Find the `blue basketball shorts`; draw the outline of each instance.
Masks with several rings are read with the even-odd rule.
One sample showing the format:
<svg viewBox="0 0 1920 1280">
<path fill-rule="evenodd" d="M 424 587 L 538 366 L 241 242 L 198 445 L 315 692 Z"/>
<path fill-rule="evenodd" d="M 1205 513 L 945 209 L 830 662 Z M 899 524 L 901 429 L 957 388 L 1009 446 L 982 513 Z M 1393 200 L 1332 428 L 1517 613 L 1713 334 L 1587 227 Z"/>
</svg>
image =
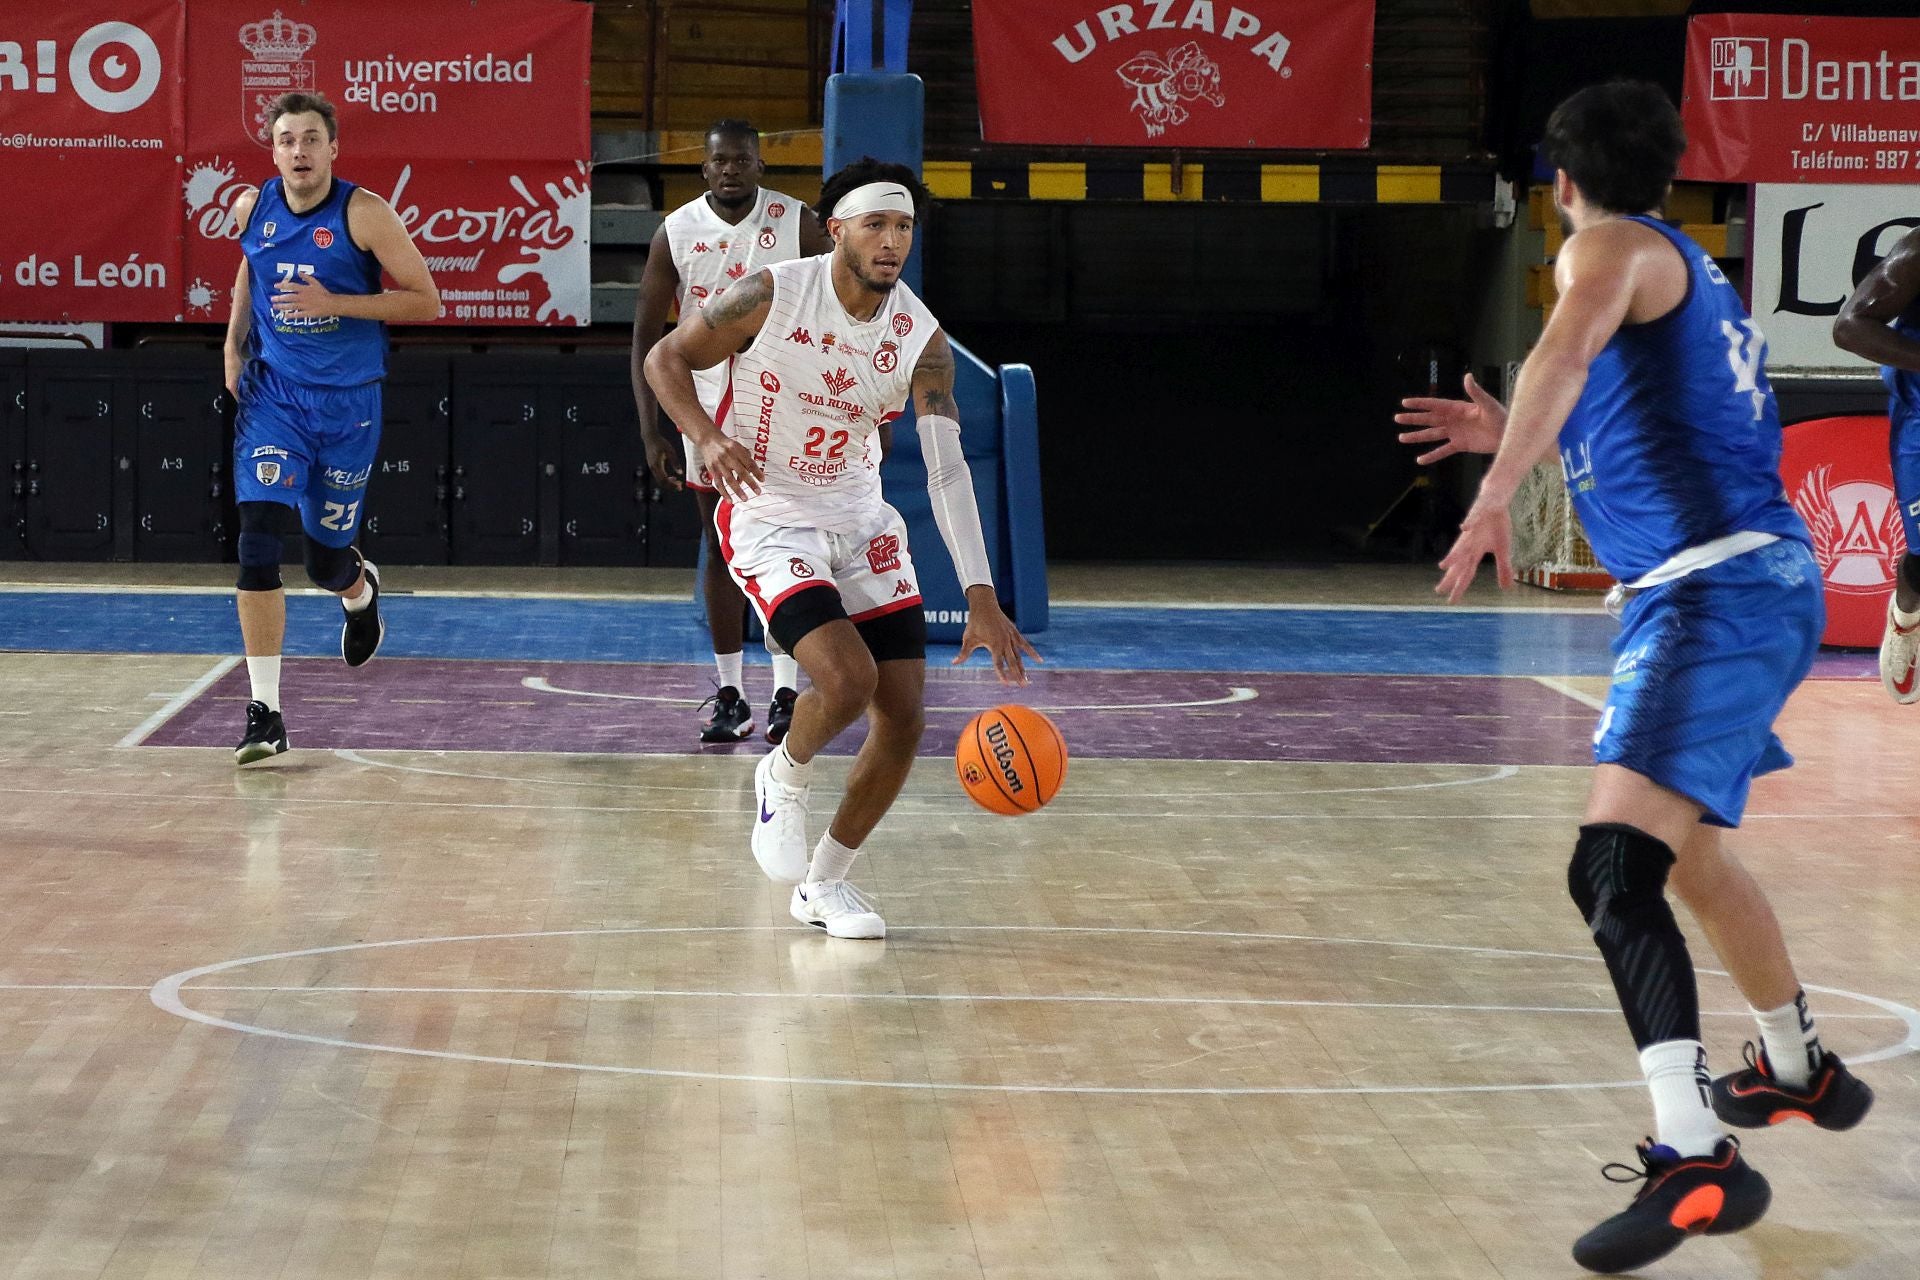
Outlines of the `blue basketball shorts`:
<svg viewBox="0 0 1920 1280">
<path fill-rule="evenodd" d="M 363 512 L 364 497 L 378 447 L 382 415 L 380 382 L 347 388 L 305 386 L 279 375 L 259 361 L 251 361 L 241 376 L 236 423 L 234 469 L 237 502 L 272 502 L 298 508 L 306 536 L 326 546 L 345 547 L 353 543 Z"/>
<path fill-rule="evenodd" d="M 1890 450 L 1895 493 L 1900 508 L 1909 554 L 1920 554 L 1920 407 L 1897 395 L 1890 397 L 1889 414 L 1891 427 Z"/>
<path fill-rule="evenodd" d="M 1810 549 L 1798 542 L 1783 539 L 1632 596 L 1612 649 L 1615 661 L 1612 684 L 1593 738 L 1596 763 L 1620 765 L 1702 805 L 1704 822 L 1731 828 L 1740 824 L 1753 777 L 1792 766 L 1792 758 L 1773 731 L 1774 720 L 1812 665 L 1825 624 L 1822 579 Z"/>
</svg>

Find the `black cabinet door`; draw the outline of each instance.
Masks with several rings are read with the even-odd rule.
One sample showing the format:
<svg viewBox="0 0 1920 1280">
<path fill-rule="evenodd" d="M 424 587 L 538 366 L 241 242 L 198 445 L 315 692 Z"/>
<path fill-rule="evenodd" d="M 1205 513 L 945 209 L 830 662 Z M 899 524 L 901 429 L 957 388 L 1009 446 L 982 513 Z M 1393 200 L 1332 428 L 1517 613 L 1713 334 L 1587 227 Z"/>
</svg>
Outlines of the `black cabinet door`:
<svg viewBox="0 0 1920 1280">
<path fill-rule="evenodd" d="M 450 492 L 450 545 L 453 564 L 531 565 L 540 562 L 542 500 L 540 367 L 552 362 L 464 356 L 453 358 Z"/>
<path fill-rule="evenodd" d="M 24 475 L 27 549 L 37 558 L 52 560 L 103 560 L 132 557 L 131 512 L 121 511 L 131 493 L 132 457 L 118 446 L 116 427 L 122 388 L 111 353 L 33 353 L 27 361 L 27 413 Z"/>
<path fill-rule="evenodd" d="M 225 516 L 229 469 L 220 401 L 222 371 L 219 362 L 182 354 L 138 360 L 124 380 L 127 414 L 133 432 L 134 556 L 141 561 L 217 562 L 225 558 L 234 533 Z"/>
<path fill-rule="evenodd" d="M 0 347 L 0 560 L 24 557 L 27 553 L 26 534 L 26 432 L 27 401 L 25 349 Z"/>
<path fill-rule="evenodd" d="M 368 489 L 366 513 L 359 542 L 367 557 L 377 563 L 444 564 L 449 561 L 449 502 L 451 498 L 451 396 L 449 362 L 447 356 L 397 355 L 391 359 L 383 394 L 382 438 Z"/>
<path fill-rule="evenodd" d="M 595 357 L 591 366 L 566 377 L 554 390 L 561 430 L 558 472 L 561 563 L 583 565 L 639 565 L 645 562 L 647 472 L 625 363 Z M 576 357 L 576 363 L 587 364 L 588 357 Z"/>
</svg>

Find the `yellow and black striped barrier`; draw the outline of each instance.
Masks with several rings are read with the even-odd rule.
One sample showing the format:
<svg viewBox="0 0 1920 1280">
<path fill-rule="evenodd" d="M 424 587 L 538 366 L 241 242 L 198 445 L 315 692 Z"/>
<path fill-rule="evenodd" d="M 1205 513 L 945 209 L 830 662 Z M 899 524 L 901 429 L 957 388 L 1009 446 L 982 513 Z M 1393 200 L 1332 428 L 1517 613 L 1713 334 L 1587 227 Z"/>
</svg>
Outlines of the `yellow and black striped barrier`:
<svg viewBox="0 0 1920 1280">
<path fill-rule="evenodd" d="M 936 197 L 946 199 L 1008 199 L 1058 201 L 1204 201 L 1365 204 L 1478 204 L 1493 200 L 1495 179 L 1491 167 L 1358 163 L 1274 164 L 1224 162 L 1105 164 L 1050 162 L 999 164 L 988 161 L 928 161 L 923 165 L 923 180 Z"/>
</svg>

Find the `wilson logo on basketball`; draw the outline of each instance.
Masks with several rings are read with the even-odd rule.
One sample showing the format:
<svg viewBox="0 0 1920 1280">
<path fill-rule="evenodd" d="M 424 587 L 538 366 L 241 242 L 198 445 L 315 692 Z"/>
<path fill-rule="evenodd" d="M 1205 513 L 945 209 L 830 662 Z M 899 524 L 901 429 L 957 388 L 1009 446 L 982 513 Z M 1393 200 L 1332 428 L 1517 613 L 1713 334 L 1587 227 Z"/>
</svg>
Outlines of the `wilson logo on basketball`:
<svg viewBox="0 0 1920 1280">
<path fill-rule="evenodd" d="M 790 572 L 793 577 L 800 579 L 811 579 L 815 574 L 813 567 L 803 559 L 794 556 L 789 563 Z"/>
<path fill-rule="evenodd" d="M 823 380 L 833 395 L 842 395 L 856 384 L 856 379 L 848 373 L 843 365 L 834 371 L 821 373 Z"/>
<path fill-rule="evenodd" d="M 913 327 L 913 320 L 911 315 L 905 313 L 895 314 L 892 320 L 891 327 L 894 334 L 899 337 L 906 337 L 911 331 Z"/>
<path fill-rule="evenodd" d="M 764 390 L 770 393 L 779 393 L 781 386 L 780 380 L 774 372 L 769 370 L 760 372 L 759 379 L 760 384 Z"/>
<path fill-rule="evenodd" d="M 1880 594 L 1895 583 L 1899 562 L 1908 551 L 1898 503 L 1892 488 L 1875 480 L 1863 479 L 1832 483 L 1832 464 L 1818 466 L 1806 475 L 1791 500 L 1813 534 L 1814 554 L 1827 586 L 1836 591 L 1854 594 Z"/>
<path fill-rule="evenodd" d="M 985 737 L 994 758 L 994 763 L 1000 772 L 1009 792 L 1015 794 L 1023 792 L 1025 787 L 1018 770 L 1013 767 L 1014 749 L 1008 739 L 1005 725 L 996 720 L 985 728 Z"/>
<path fill-rule="evenodd" d="M 334 236 L 330 229 L 323 227 L 317 227 L 312 230 L 312 241 L 316 248 L 327 249 L 333 244 Z"/>
</svg>

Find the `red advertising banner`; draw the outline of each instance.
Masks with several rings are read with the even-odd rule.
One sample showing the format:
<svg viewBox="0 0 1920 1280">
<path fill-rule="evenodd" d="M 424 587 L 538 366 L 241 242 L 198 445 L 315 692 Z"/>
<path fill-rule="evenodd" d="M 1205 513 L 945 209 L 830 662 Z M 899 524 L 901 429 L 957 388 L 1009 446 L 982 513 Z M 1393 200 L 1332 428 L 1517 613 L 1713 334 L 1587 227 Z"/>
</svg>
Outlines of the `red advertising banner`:
<svg viewBox="0 0 1920 1280">
<path fill-rule="evenodd" d="M 1714 14 L 1695 17 L 1689 22 L 1683 117 L 1690 144 L 1679 173 L 1682 179 L 1737 182 L 1914 183 L 1920 177 L 1920 19 L 1836 18 L 1795 15 Z"/>
<path fill-rule="evenodd" d="M 266 104 L 286 90 L 321 91 L 338 107 L 338 174 L 388 198 L 417 242 L 442 292 L 445 323 L 583 325 L 589 322 L 589 66 L 592 7 L 567 0 L 409 0 L 401 23 L 390 0 L 313 0 L 277 7 L 266 0 L 156 0 L 85 0 L 86 18 L 48 20 L 61 55 L 111 8 L 172 21 L 161 91 L 169 112 L 165 146 L 144 151 L 138 168 L 115 152 L 112 171 L 92 166 L 100 153 L 71 145 L 79 135 L 53 119 L 24 133 L 69 143 L 29 152 L 25 187 L 45 194 L 34 212 L 48 251 L 91 259 L 110 247 L 122 264 L 165 248 L 165 285 L 147 307 L 131 309 L 129 289 L 81 292 L 62 270 L 58 288 L 0 286 L 0 316 L 12 319 L 224 320 L 239 259 L 232 209 L 237 197 L 275 175 L 263 117 Z M 15 135 L 21 94 L 11 92 L 5 43 L 0 43 L 0 134 Z M 16 272 L 12 223 L 22 211 L 0 206 L 0 255 L 10 283 Z M 69 125 L 85 105 L 64 107 Z"/>
<path fill-rule="evenodd" d="M 111 6 L 24 6 L 8 14 L 0 43 L 0 166 L 6 176 L 0 207 L 0 318 L 47 321 L 114 319 L 168 321 L 182 313 L 181 209 L 173 198 L 185 136 L 182 91 L 185 63 L 185 21 L 183 0 L 124 0 Z"/>
<path fill-rule="evenodd" d="M 1374 0 L 1139 0 L 1108 4 L 1097 0 L 973 0 L 977 82 L 983 135 L 987 142 L 1145 147 L 1355 149 L 1369 144 Z"/>
</svg>

